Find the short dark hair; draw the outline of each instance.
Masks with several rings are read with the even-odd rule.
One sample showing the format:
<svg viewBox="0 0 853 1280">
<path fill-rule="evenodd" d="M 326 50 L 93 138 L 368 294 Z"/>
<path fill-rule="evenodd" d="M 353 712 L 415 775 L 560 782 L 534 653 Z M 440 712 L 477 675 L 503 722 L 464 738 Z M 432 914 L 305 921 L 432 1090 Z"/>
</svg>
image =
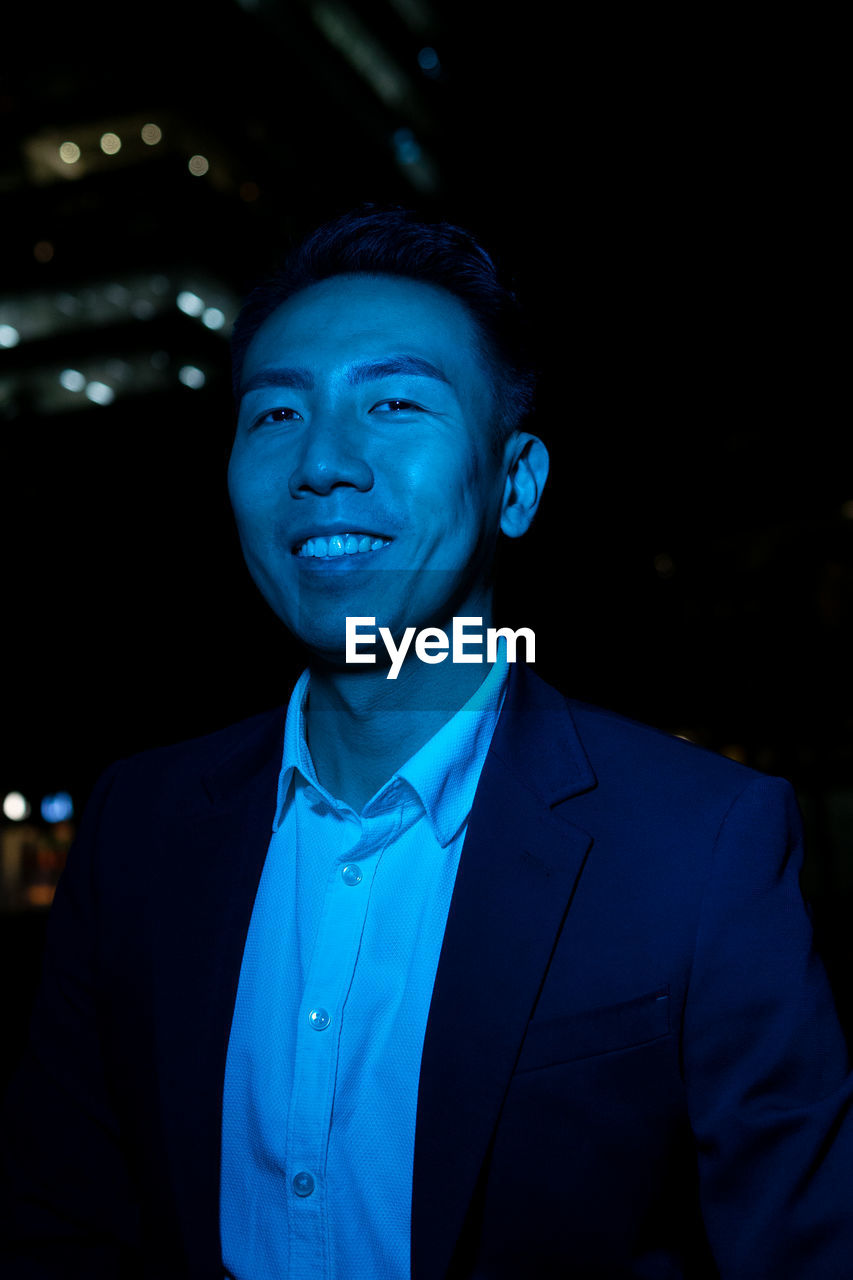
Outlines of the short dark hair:
<svg viewBox="0 0 853 1280">
<path fill-rule="evenodd" d="M 427 219 L 423 214 L 407 208 L 367 204 L 322 223 L 289 253 L 280 267 L 250 292 L 235 322 L 231 337 L 233 393 L 239 405 L 242 369 L 246 351 L 255 333 L 269 316 L 292 295 L 327 278 L 347 274 L 396 275 L 441 286 L 465 304 L 480 333 L 480 352 L 492 381 L 494 397 L 493 442 L 498 448 L 532 411 L 537 377 L 526 320 L 513 290 L 500 280 L 494 261 L 470 232 L 444 221 Z"/>
</svg>

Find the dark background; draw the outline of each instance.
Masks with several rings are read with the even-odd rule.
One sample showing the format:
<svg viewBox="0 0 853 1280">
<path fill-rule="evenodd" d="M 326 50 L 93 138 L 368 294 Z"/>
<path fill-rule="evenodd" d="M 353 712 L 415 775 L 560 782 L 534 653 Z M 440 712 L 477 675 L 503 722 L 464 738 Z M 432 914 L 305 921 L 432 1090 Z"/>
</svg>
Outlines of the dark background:
<svg viewBox="0 0 853 1280">
<path fill-rule="evenodd" d="M 492 250 L 531 311 L 543 368 L 538 427 L 552 451 L 552 477 L 532 534 L 507 549 L 506 621 L 536 629 L 538 670 L 568 693 L 688 737 L 795 783 L 809 834 L 806 887 L 843 1011 L 849 1017 L 853 883 L 853 479 L 848 406 L 841 398 L 839 110 L 833 32 L 698 13 L 651 18 L 645 9 L 580 18 L 558 6 L 501 7 L 439 0 L 213 0 L 201 7 L 152 0 L 143 7 L 22 8 L 0 95 L 1 325 L 23 316 L 20 342 L 0 353 L 5 610 L 0 791 L 21 790 L 31 801 L 62 788 L 81 809 L 99 772 L 117 756 L 198 734 L 286 700 L 300 660 L 246 575 L 226 499 L 225 470 L 232 426 L 226 338 L 174 306 L 179 290 L 194 287 L 228 313 L 298 235 L 320 219 L 365 200 L 411 203 L 469 226 Z M 2 917 L 5 1006 L 15 1045 L 36 976 L 45 910 Z M 116 398 L 105 406 L 56 387 L 69 367 L 110 382 Z M 139 122 L 158 123 L 163 139 L 151 147 L 139 141 Z M 97 140 L 108 130 L 122 137 L 121 152 L 105 156 Z M 63 140 L 80 142 L 77 165 L 56 161 Z M 199 390 L 179 381 L 186 365 L 205 373 Z M 187 168 L 194 154 L 209 161 L 203 176 Z"/>
</svg>

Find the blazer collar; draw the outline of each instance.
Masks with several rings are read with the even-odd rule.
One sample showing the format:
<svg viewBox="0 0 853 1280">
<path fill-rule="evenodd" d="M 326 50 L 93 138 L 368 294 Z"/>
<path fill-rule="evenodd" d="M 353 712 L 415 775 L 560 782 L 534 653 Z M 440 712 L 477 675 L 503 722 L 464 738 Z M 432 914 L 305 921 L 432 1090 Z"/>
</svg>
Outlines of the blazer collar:
<svg viewBox="0 0 853 1280">
<path fill-rule="evenodd" d="M 217 734 L 201 743 L 206 755 L 193 775 L 202 786 L 167 832 L 174 854 L 169 861 L 169 887 L 158 902 L 156 932 L 152 930 L 158 1015 L 155 1050 L 162 1087 L 160 1104 L 167 1155 L 163 1175 L 177 1203 L 190 1276 L 195 1280 L 221 1273 L 219 1180 L 222 1101 L 228 1042 L 246 935 L 272 829 L 284 720 L 284 708 L 276 708 Z"/>
<path fill-rule="evenodd" d="M 230 807 L 248 787 L 273 780 L 273 792 L 281 764 L 286 713 L 286 706 L 279 706 L 235 725 L 229 732 L 234 734 L 234 741 L 202 772 L 201 781 L 209 800 L 216 806 Z"/>
<path fill-rule="evenodd" d="M 509 1083 L 549 962 L 593 838 L 568 820 L 566 801 L 597 784 L 565 699 L 523 666 L 513 671 L 505 705 L 484 765 L 469 822 L 447 920 L 424 1043 L 419 1084 L 412 1201 L 412 1273 L 416 1280 L 444 1280 L 470 1243 L 465 1227 Z"/>
<path fill-rule="evenodd" d="M 491 746 L 491 754 L 496 757 L 548 808 L 593 788 L 598 782 L 581 740 L 566 699 L 559 691 L 536 675 L 527 664 L 516 664 L 511 667 L 506 701 Z"/>
</svg>

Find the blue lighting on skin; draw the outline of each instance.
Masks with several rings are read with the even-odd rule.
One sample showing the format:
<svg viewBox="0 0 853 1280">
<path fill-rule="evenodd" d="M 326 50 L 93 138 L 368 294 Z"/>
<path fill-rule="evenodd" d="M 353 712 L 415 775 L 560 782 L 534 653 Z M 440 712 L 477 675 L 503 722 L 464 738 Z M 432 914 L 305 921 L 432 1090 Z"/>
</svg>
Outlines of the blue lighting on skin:
<svg viewBox="0 0 853 1280">
<path fill-rule="evenodd" d="M 74 812 L 71 796 L 66 792 L 58 792 L 44 797 L 41 802 L 40 810 L 42 818 L 48 823 L 57 823 L 65 821 L 71 818 Z"/>
</svg>

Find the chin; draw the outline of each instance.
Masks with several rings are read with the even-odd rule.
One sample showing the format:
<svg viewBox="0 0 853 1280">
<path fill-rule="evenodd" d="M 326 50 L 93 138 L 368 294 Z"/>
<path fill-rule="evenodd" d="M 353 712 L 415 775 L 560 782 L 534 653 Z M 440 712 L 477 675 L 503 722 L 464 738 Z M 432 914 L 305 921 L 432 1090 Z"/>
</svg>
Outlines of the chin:
<svg viewBox="0 0 853 1280">
<path fill-rule="evenodd" d="M 327 622 L 292 618 L 279 615 L 286 628 L 310 657 L 311 661 L 319 661 L 335 667 L 346 667 L 345 655 L 346 645 L 345 617 L 341 616 Z"/>
</svg>

